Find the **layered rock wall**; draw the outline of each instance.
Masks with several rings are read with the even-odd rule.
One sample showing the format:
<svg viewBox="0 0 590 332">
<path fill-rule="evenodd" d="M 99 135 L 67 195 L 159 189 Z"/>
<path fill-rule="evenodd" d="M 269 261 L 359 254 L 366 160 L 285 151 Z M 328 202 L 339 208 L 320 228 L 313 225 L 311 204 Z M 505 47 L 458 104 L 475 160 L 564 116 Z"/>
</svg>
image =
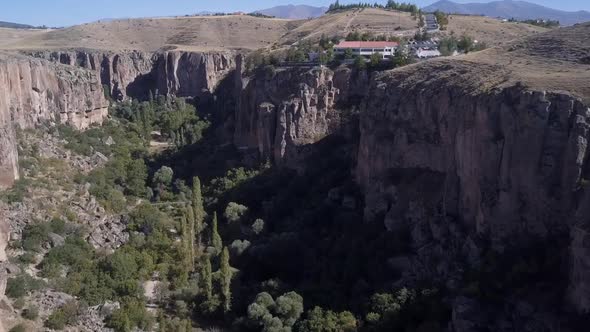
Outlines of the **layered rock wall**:
<svg viewBox="0 0 590 332">
<path fill-rule="evenodd" d="M 590 216 L 587 188 L 590 109 L 582 101 L 568 94 L 530 90 L 518 84 L 485 90 L 470 89 L 450 79 L 428 80 L 428 73 L 412 72 L 387 74 L 374 82 L 361 114 L 361 136 L 356 177 L 365 194 L 365 216 L 367 220 L 383 220 L 390 231 L 408 230 L 417 254 L 412 265 L 416 267 L 423 263 L 423 274 L 445 280 L 458 253 L 475 265 L 481 249 L 473 239 L 489 239 L 492 247 L 500 252 L 510 247 L 526 246 L 535 240 L 572 235 L 570 275 L 571 302 L 581 311 L 589 310 L 590 280 L 588 233 Z"/>
<path fill-rule="evenodd" d="M 155 53 L 135 51 L 116 52 L 87 50 L 75 51 L 45 51 L 27 52 L 31 56 L 45 59 L 67 65 L 80 67 L 95 71 L 100 79 L 102 85 L 107 88 L 114 99 L 119 100 L 130 98 L 146 99 L 149 93 L 187 97 L 207 97 L 213 94 L 219 84 L 236 67 L 235 60 L 236 56 L 232 51 L 220 52 L 164 51 Z"/>
<path fill-rule="evenodd" d="M 254 75 L 243 80 L 243 85 L 235 115 L 235 123 L 234 144 L 242 151 L 255 151 L 261 159 L 273 160 L 279 164 L 287 164 L 295 167 L 301 156 L 300 152 L 307 146 L 319 141 L 328 135 L 338 131 L 342 122 L 343 110 L 353 107 L 347 103 L 354 96 L 361 99 L 367 90 L 367 85 L 358 89 L 351 78 L 354 74 L 348 69 L 340 69 L 335 72 L 325 67 L 308 68 L 280 68 L 276 70 L 262 70 Z M 357 73 L 358 77 L 368 81 L 368 77 Z"/>
<path fill-rule="evenodd" d="M 17 154 L 15 135 L 15 127 L 29 128 L 44 122 L 48 122 L 68 124 L 80 129 L 84 129 L 95 123 L 102 123 L 108 112 L 108 102 L 105 98 L 99 80 L 93 72 L 54 64 L 42 60 L 10 55 L 0 57 L 0 186 L 9 186 L 18 177 Z"/>
</svg>

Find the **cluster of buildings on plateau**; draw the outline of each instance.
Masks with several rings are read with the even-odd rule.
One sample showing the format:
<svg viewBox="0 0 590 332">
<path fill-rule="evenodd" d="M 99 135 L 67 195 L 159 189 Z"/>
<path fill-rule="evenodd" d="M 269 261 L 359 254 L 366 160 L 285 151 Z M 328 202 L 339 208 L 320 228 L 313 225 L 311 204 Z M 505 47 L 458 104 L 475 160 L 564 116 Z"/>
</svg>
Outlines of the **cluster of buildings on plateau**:
<svg viewBox="0 0 590 332">
<path fill-rule="evenodd" d="M 402 51 L 414 56 L 415 58 L 422 59 L 441 56 L 438 46 L 438 39 L 434 38 L 427 40 L 410 40 L 406 46 L 400 46 L 399 42 L 391 41 L 343 41 L 333 47 L 335 54 L 342 55 L 347 53 L 356 56 L 370 57 L 374 54 L 380 54 L 385 59 L 392 58 L 400 47 L 404 47 Z M 428 33 L 439 31 L 439 26 L 435 14 L 426 14 L 424 17 L 424 26 L 421 30 Z"/>
<path fill-rule="evenodd" d="M 347 61 L 352 61 L 351 58 L 356 58 L 360 56 L 368 59 L 377 53 L 384 60 L 388 60 L 394 57 L 399 50 L 408 56 L 418 59 L 425 59 L 442 56 L 439 50 L 439 39 L 424 37 L 429 33 L 439 31 L 439 26 L 435 14 L 427 14 L 423 16 L 424 20 L 424 25 L 418 31 L 416 36 L 421 36 L 422 38 L 417 37 L 402 44 L 395 41 L 341 41 L 336 45 L 334 45 L 334 54 L 340 57 L 348 59 Z M 308 55 L 310 62 L 318 62 L 320 56 L 320 52 L 310 52 Z"/>
<path fill-rule="evenodd" d="M 380 41 L 343 41 L 334 46 L 334 53 L 339 55 L 350 54 L 355 57 L 357 56 L 370 57 L 374 54 L 380 54 L 383 59 L 387 59 L 392 58 L 400 47 L 403 47 L 402 51 L 421 59 L 442 56 L 438 48 L 438 41 L 434 39 L 426 41 L 410 41 L 406 46 L 401 46 L 398 42 Z"/>
<path fill-rule="evenodd" d="M 395 42 L 381 41 L 343 41 L 334 46 L 334 53 L 339 55 L 343 55 L 347 53 L 351 54 L 354 56 L 360 56 L 369 57 L 377 53 L 382 55 L 383 59 L 389 58 L 394 56 L 396 50 L 399 46 L 399 43 Z"/>
</svg>

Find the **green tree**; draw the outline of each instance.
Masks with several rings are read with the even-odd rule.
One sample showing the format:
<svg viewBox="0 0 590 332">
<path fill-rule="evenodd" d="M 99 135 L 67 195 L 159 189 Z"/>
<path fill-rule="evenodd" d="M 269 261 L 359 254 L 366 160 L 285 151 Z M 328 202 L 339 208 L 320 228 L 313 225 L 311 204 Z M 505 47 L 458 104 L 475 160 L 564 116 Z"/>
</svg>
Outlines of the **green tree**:
<svg viewBox="0 0 590 332">
<path fill-rule="evenodd" d="M 197 247 L 199 251 L 201 250 L 202 240 L 201 234 L 203 230 L 204 221 L 206 214 L 203 205 L 203 199 L 202 194 L 201 183 L 199 177 L 193 177 L 192 198 L 192 207 L 194 212 L 195 224 L 194 226 L 196 235 Z"/>
<path fill-rule="evenodd" d="M 320 51 L 318 59 L 320 64 L 323 65 L 327 64 L 330 60 L 328 53 L 323 51 Z"/>
<path fill-rule="evenodd" d="M 205 300 L 210 301 L 213 295 L 212 276 L 212 270 L 211 263 L 210 259 L 208 255 L 203 255 L 202 261 L 201 272 L 201 286 L 204 290 Z"/>
<path fill-rule="evenodd" d="M 402 49 L 402 47 L 398 47 L 395 51 L 394 56 L 392 60 L 392 63 L 394 67 L 399 67 L 407 65 L 411 63 L 412 59 L 409 54 Z"/>
<path fill-rule="evenodd" d="M 348 48 L 346 50 L 345 48 L 344 54 L 344 58 L 347 59 L 352 59 L 354 56 L 352 49 Z"/>
<path fill-rule="evenodd" d="M 438 10 L 434 12 L 434 14 L 437 20 L 438 25 L 439 23 L 440 30 L 446 30 L 446 26 L 448 25 L 448 18 L 446 14 Z"/>
<path fill-rule="evenodd" d="M 146 197 L 146 181 L 148 177 L 148 173 L 147 168 L 143 159 L 136 159 L 134 160 L 130 160 L 126 168 L 126 178 L 125 185 L 127 194 L 139 197 Z"/>
<path fill-rule="evenodd" d="M 23 311 L 22 316 L 27 319 L 30 320 L 35 320 L 37 319 L 39 315 L 39 311 L 38 307 L 35 306 L 31 306 L 29 307 Z"/>
<path fill-rule="evenodd" d="M 230 247 L 233 253 L 238 256 L 242 255 L 250 246 L 251 245 L 250 241 L 246 240 L 235 240 L 231 243 Z"/>
<path fill-rule="evenodd" d="M 277 331 L 291 331 L 291 329 L 300 317 L 303 312 L 303 298 L 295 292 L 290 292 L 285 294 L 274 300 L 270 294 L 264 292 L 258 294 L 255 300 L 248 308 L 248 318 L 255 323 L 262 327 L 262 331 L 268 332 Z"/>
<path fill-rule="evenodd" d="M 465 35 L 463 35 L 459 40 L 457 43 L 457 48 L 463 51 L 463 52 L 467 53 L 472 51 L 474 47 L 474 42 L 473 38 Z"/>
<path fill-rule="evenodd" d="M 172 222 L 169 217 L 155 206 L 149 203 L 143 203 L 135 208 L 129 215 L 129 221 L 128 226 L 131 231 L 138 231 L 148 235 L 152 234 L 155 231 L 166 231 L 172 227 Z"/>
<path fill-rule="evenodd" d="M 350 332 L 357 331 L 358 328 L 356 319 L 352 313 L 346 311 L 338 313 L 328 310 L 324 310 L 320 307 L 316 307 L 308 312 L 306 319 L 299 324 L 299 331 L 304 332 Z"/>
<path fill-rule="evenodd" d="M 357 55 L 354 61 L 354 67 L 358 70 L 362 70 L 366 68 L 366 61 L 364 57 L 359 55 Z"/>
<path fill-rule="evenodd" d="M 9 332 L 27 332 L 27 330 L 24 324 L 18 324 L 10 329 Z"/>
<path fill-rule="evenodd" d="M 231 267 L 229 261 L 229 252 L 227 248 L 228 247 L 224 247 L 221 255 L 220 264 L 220 279 L 221 293 L 222 295 L 224 312 L 228 313 L 231 309 L 231 284 L 232 274 Z"/>
<path fill-rule="evenodd" d="M 287 61 L 292 62 L 303 62 L 307 60 L 306 55 L 304 49 L 303 49 L 299 47 L 293 47 L 288 50 L 287 55 Z"/>
<path fill-rule="evenodd" d="M 439 43 L 439 50 L 442 56 L 449 56 L 453 54 L 457 49 L 458 47 L 458 43 L 457 39 L 453 36 L 449 36 L 449 37 L 442 39 Z"/>
<path fill-rule="evenodd" d="M 376 67 L 379 65 L 383 58 L 383 56 L 381 53 L 377 52 L 375 53 L 373 53 L 370 58 L 370 63 L 372 67 Z"/>
<path fill-rule="evenodd" d="M 234 202 L 230 202 L 226 208 L 224 213 L 224 217 L 226 218 L 228 222 L 232 223 L 240 221 L 243 216 L 248 212 L 248 208 L 245 206 Z"/>
<path fill-rule="evenodd" d="M 170 167 L 166 166 L 162 166 L 154 175 L 153 180 L 154 184 L 166 187 L 170 186 L 172 182 L 174 174 L 173 170 Z"/>
<path fill-rule="evenodd" d="M 216 254 L 218 256 L 221 252 L 223 245 L 221 237 L 219 234 L 218 229 L 218 223 L 217 216 L 216 212 L 215 212 L 213 217 L 211 229 L 211 245 L 215 248 Z"/>
<path fill-rule="evenodd" d="M 183 215 L 180 220 L 181 224 L 181 246 L 182 254 L 181 254 L 184 259 L 184 266 L 185 266 L 192 270 L 192 266 L 191 259 L 192 261 L 191 248 L 191 231 L 190 227 L 189 222 L 186 217 L 186 215 Z"/>
<path fill-rule="evenodd" d="M 194 270 L 194 263 L 196 255 L 195 250 L 196 224 L 195 216 L 193 208 L 190 205 L 186 207 L 186 217 L 188 225 L 187 226 L 189 234 L 188 239 L 188 244 L 187 244 L 189 252 L 190 260 L 191 271 Z"/>
<path fill-rule="evenodd" d="M 261 219 L 256 219 L 254 223 L 252 225 L 252 231 L 257 235 L 261 234 L 264 230 L 265 224 L 263 220 Z"/>
</svg>

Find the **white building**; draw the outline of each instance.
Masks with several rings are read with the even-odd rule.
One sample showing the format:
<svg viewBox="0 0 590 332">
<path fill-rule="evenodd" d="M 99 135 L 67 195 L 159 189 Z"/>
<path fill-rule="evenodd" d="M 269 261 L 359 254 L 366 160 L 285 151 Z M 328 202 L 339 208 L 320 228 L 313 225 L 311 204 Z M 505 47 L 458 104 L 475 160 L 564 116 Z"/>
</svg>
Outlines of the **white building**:
<svg viewBox="0 0 590 332">
<path fill-rule="evenodd" d="M 377 41 L 341 41 L 338 45 L 334 46 L 334 50 L 335 54 L 345 54 L 347 50 L 350 50 L 353 56 L 364 56 L 369 57 L 375 53 L 379 53 L 385 58 L 394 57 L 395 51 L 399 45 L 397 42 Z"/>
<path fill-rule="evenodd" d="M 417 58 L 426 58 L 437 57 L 441 56 L 441 54 L 439 50 L 435 49 L 428 49 L 418 48 L 415 53 Z"/>
</svg>

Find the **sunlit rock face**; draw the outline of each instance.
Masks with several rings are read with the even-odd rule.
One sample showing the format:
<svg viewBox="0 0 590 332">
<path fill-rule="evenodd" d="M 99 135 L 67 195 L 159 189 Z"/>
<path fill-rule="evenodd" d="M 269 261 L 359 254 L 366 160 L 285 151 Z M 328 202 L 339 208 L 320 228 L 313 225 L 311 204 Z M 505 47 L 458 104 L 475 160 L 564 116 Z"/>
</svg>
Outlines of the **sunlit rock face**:
<svg viewBox="0 0 590 332">
<path fill-rule="evenodd" d="M 150 94 L 171 95 L 182 97 L 206 97 L 213 94 L 218 85 L 236 68 L 236 53 L 232 51 L 216 52 L 164 51 L 160 52 L 126 51 L 117 52 L 93 50 L 77 50 L 75 51 L 41 51 L 27 52 L 28 55 L 71 66 L 84 68 L 95 72 L 102 85 L 109 93 L 111 97 L 117 100 L 123 100 L 131 98 L 146 99 Z"/>
<path fill-rule="evenodd" d="M 108 113 L 108 102 L 105 98 L 100 82 L 95 73 L 87 70 L 55 64 L 43 60 L 13 55 L 7 56 L 0 55 L 0 186 L 4 187 L 9 186 L 18 178 L 18 160 L 15 133 L 15 128 L 30 128 L 44 122 L 67 124 L 79 129 L 84 129 L 95 123 L 100 124 Z"/>
</svg>

